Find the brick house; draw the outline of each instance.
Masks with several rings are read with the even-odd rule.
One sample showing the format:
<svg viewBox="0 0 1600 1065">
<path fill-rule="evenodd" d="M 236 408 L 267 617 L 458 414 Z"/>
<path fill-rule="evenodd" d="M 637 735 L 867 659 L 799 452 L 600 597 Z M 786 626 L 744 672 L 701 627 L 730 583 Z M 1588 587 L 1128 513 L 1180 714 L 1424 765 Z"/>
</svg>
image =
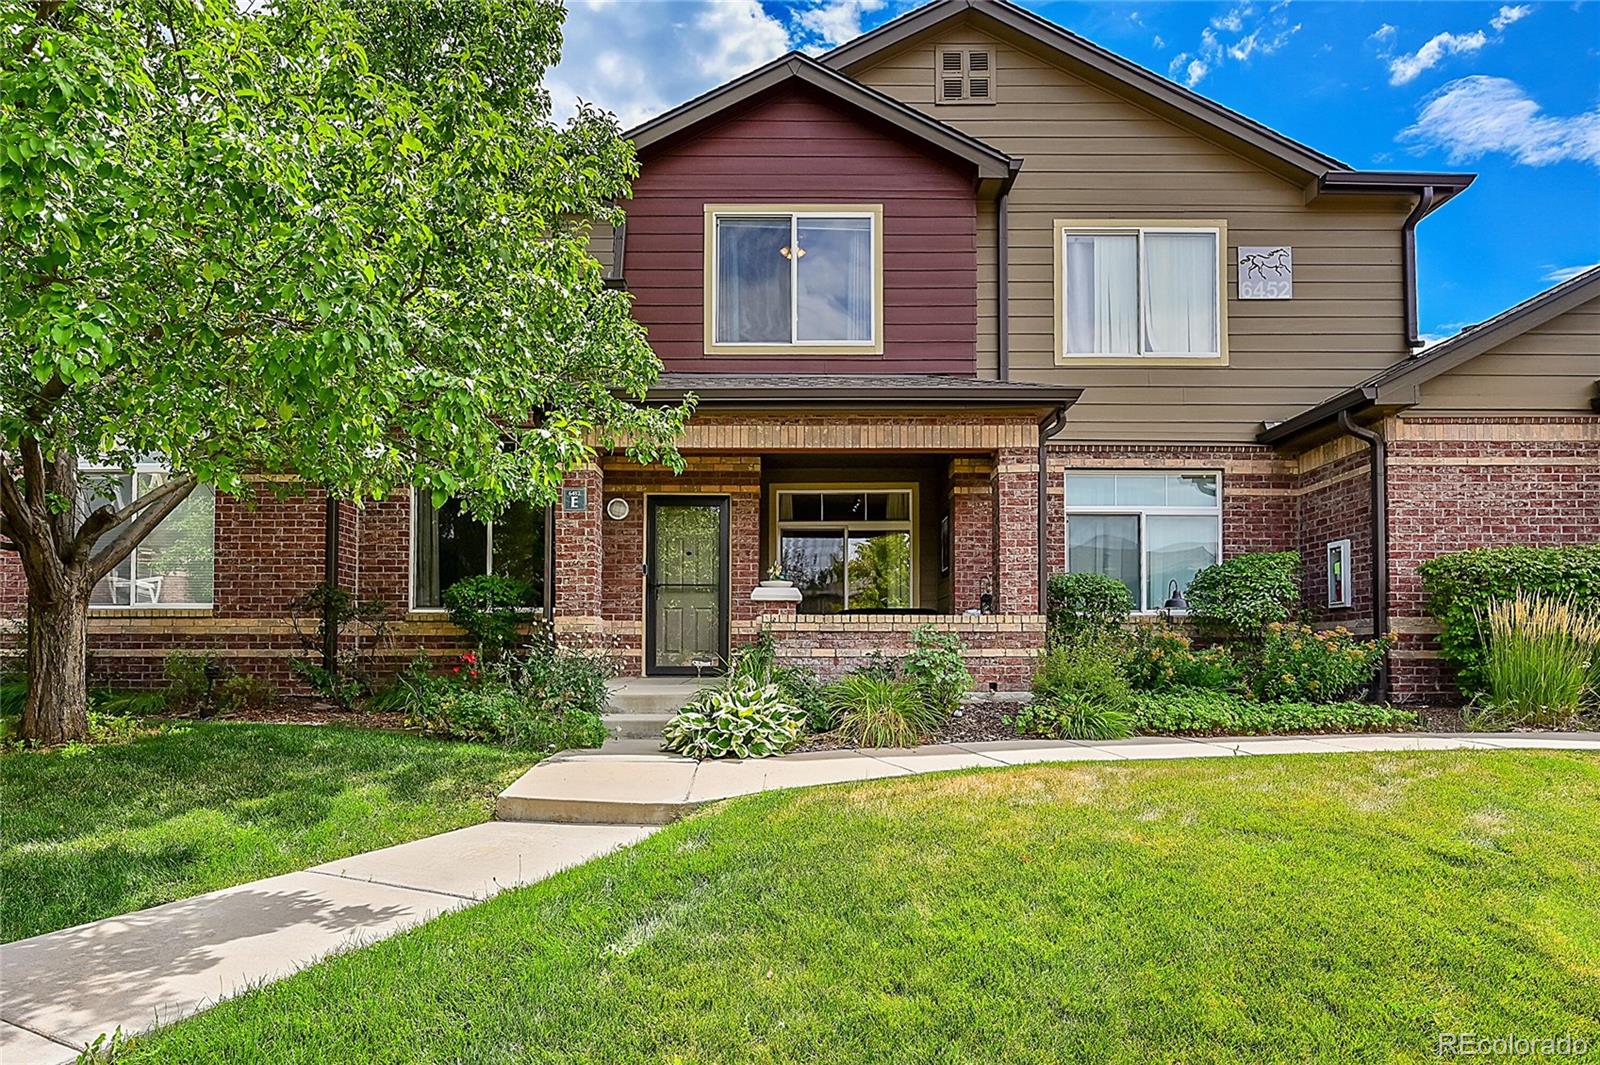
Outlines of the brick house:
<svg viewBox="0 0 1600 1065">
<path fill-rule="evenodd" d="M 1416 355 L 1415 227 L 1470 186 L 1472 174 L 1359 172 L 1146 71 L 1004 0 L 938 0 L 816 59 L 789 54 L 631 130 L 643 166 L 622 229 L 594 233 L 590 247 L 633 302 L 665 369 L 650 402 L 697 397 L 680 476 L 605 453 L 569 477 L 559 506 L 515 508 L 488 527 L 408 493 L 359 509 L 264 484 L 254 500 L 194 497 L 103 587 L 92 621 L 92 668 L 101 679 L 152 680 L 169 649 L 213 650 L 243 668 L 277 675 L 301 646 L 288 606 L 329 574 L 361 598 L 391 605 L 391 659 L 458 649 L 439 596 L 458 576 L 491 570 L 528 578 L 563 637 L 608 647 L 625 673 L 692 672 L 714 666 L 763 627 L 787 657 L 838 673 L 874 650 L 895 651 L 921 623 L 958 632 L 980 683 L 1021 688 L 1043 639 L 1042 588 L 1051 571 L 1091 569 L 1124 579 L 1143 613 L 1155 611 L 1203 565 L 1244 551 L 1298 549 L 1306 560 L 1306 600 L 1322 622 L 1396 632 L 1390 692 L 1397 699 L 1448 697 L 1416 583 L 1419 560 L 1472 545 L 1600 540 L 1600 272 L 1592 271 Z M 0 558 L 0 603 L 22 612 L 20 569 Z M 759 586 L 775 563 L 799 588 L 799 603 Z M 124 494 L 160 481 L 155 467 L 123 476 Z"/>
</svg>

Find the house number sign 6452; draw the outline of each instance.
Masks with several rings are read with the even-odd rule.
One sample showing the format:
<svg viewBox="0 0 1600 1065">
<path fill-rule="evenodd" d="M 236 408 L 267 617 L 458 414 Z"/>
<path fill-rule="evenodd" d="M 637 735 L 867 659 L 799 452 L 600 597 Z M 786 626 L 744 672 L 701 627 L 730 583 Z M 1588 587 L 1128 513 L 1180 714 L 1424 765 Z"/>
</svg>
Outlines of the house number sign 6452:
<svg viewBox="0 0 1600 1065">
<path fill-rule="evenodd" d="M 1238 295 L 1241 300 L 1275 300 L 1292 298 L 1293 269 L 1292 264 L 1292 248 L 1288 246 L 1239 246 L 1238 251 Z"/>
</svg>

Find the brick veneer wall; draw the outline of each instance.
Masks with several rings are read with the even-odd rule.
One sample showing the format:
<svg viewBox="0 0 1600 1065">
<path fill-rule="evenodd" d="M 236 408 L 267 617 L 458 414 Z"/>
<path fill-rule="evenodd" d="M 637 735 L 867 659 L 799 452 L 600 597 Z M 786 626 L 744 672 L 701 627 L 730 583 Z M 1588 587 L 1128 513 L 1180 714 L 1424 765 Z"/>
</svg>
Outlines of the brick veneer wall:
<svg viewBox="0 0 1600 1065">
<path fill-rule="evenodd" d="M 980 606 L 983 594 L 994 592 L 994 487 L 992 481 L 993 464 L 989 459 L 963 458 L 951 459 L 947 476 L 949 487 L 947 510 L 950 522 L 951 580 L 951 612 L 958 614 Z"/>
<path fill-rule="evenodd" d="M 1418 566 L 1437 555 L 1474 547 L 1519 545 L 1548 546 L 1600 542 L 1600 416 L 1479 419 L 1410 417 L 1391 419 L 1385 429 L 1389 439 L 1390 601 L 1397 646 L 1392 654 L 1392 690 L 1396 698 L 1415 700 L 1453 699 L 1456 694 L 1446 666 L 1437 656 L 1436 625 L 1426 612 Z"/>
<path fill-rule="evenodd" d="M 1371 476 L 1370 458 L 1364 445 L 1345 438 L 1303 458 L 1300 483 L 1297 488 L 1299 537 L 1298 546 L 1304 565 L 1303 599 L 1314 620 L 1343 625 L 1357 632 L 1372 632 Z M 1353 602 L 1349 608 L 1328 608 L 1326 544 L 1347 538 L 1352 542 L 1349 569 Z"/>
<path fill-rule="evenodd" d="M 779 662 L 809 666 L 824 678 L 834 678 L 867 663 L 875 652 L 894 658 L 909 652 L 915 630 L 922 626 L 956 634 L 964 645 L 963 658 L 980 690 L 993 683 L 1001 691 L 1026 690 L 1031 679 L 1035 660 L 1044 645 L 1044 619 L 1036 614 L 961 616 L 893 615 L 812 615 L 773 611 L 757 621 L 774 635 Z"/>
</svg>

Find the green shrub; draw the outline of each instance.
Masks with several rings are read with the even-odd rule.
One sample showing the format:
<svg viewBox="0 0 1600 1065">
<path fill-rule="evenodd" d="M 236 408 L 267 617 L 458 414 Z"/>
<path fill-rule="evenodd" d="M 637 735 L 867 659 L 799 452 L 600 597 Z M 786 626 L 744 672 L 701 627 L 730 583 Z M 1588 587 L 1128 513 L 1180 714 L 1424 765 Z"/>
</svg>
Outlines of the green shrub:
<svg viewBox="0 0 1600 1065">
<path fill-rule="evenodd" d="M 943 721 L 938 712 L 932 708 L 913 684 L 885 676 L 877 669 L 854 671 L 825 688 L 825 695 L 832 715 L 838 722 L 837 733 L 855 746 L 869 748 L 914 746 L 932 735 Z"/>
<path fill-rule="evenodd" d="M 1334 701 L 1354 694 L 1371 681 L 1380 666 L 1387 639 L 1358 640 L 1343 626 L 1330 630 L 1315 630 L 1306 625 L 1273 623 L 1265 630 L 1249 683 L 1250 693 L 1265 701 Z"/>
<path fill-rule="evenodd" d="M 1577 610 L 1593 613 L 1600 612 L 1600 544 L 1547 548 L 1515 547 L 1484 548 L 1438 556 L 1419 565 L 1428 611 L 1441 622 L 1440 646 L 1442 658 L 1456 669 L 1458 686 L 1469 696 L 1484 689 L 1484 645 L 1477 618 L 1494 602 L 1513 598 L 1519 591 L 1570 602 Z"/>
<path fill-rule="evenodd" d="M 270 709 L 277 702 L 278 692 L 276 686 L 266 679 L 245 674 L 235 674 L 218 683 L 213 690 L 213 700 L 218 711 L 226 714 Z"/>
<path fill-rule="evenodd" d="M 1295 552 L 1242 554 L 1200 570 L 1188 588 L 1186 595 L 1190 605 L 1190 616 L 1201 623 L 1243 636 L 1255 637 L 1270 623 L 1287 621 L 1297 609 L 1300 599 L 1300 556 Z"/>
<path fill-rule="evenodd" d="M 206 675 L 207 667 L 216 665 L 217 661 L 214 655 L 181 651 L 171 651 L 163 661 L 163 673 L 168 682 L 165 691 L 166 709 L 176 713 L 194 712 L 206 707 L 208 693 L 211 687 Z"/>
<path fill-rule="evenodd" d="M 777 685 L 783 701 L 799 709 L 806 717 L 806 731 L 814 733 L 830 732 L 837 727 L 838 721 L 826 697 L 825 687 L 814 671 L 804 665 L 774 666 L 771 675 L 771 682 Z"/>
<path fill-rule="evenodd" d="M 901 675 L 910 683 L 941 725 L 960 707 L 962 699 L 972 688 L 973 679 L 962 658 L 963 645 L 955 633 L 938 630 L 930 626 L 920 626 L 913 632 L 913 649 L 900 663 Z"/>
<path fill-rule="evenodd" d="M 1121 652 L 1111 641 L 1082 639 L 1052 648 L 1041 659 L 1032 683 L 1033 700 L 1019 709 L 1012 722 L 1020 734 L 1033 734 L 1065 739 L 1113 739 L 1128 735 L 1132 726 L 1130 685 L 1122 670 Z"/>
<path fill-rule="evenodd" d="M 1234 735 L 1375 730 L 1390 730 L 1416 726 L 1416 712 L 1386 705 L 1355 702 L 1310 703 L 1302 702 L 1265 703 L 1230 693 L 1197 689 L 1175 689 L 1160 693 L 1140 693 L 1134 697 L 1135 729 L 1142 734 L 1191 734 Z"/>
<path fill-rule="evenodd" d="M 1117 627 L 1126 622 L 1135 605 L 1133 597 L 1126 586 L 1118 579 L 1101 574 L 1080 572 L 1061 572 L 1050 575 L 1047 588 L 1048 631 L 1051 644 L 1067 642 L 1083 634 Z"/>
<path fill-rule="evenodd" d="M 451 621 L 465 631 L 469 638 L 487 657 L 497 658 L 520 639 L 520 628 L 525 619 L 522 609 L 530 604 L 530 589 L 526 582 L 497 574 L 481 574 L 459 580 L 444 591 L 442 599 Z"/>
<path fill-rule="evenodd" d="M 731 678 L 731 682 L 705 689 L 667 723 L 663 733 L 663 748 L 699 759 L 726 757 L 746 758 L 778 755 L 796 744 L 806 720 L 802 710 L 784 702 L 775 683 L 761 685 L 748 676 Z"/>
<path fill-rule="evenodd" d="M 1221 646 L 1195 651 L 1191 639 L 1183 630 L 1163 621 L 1131 625 L 1127 641 L 1124 671 L 1133 687 L 1145 691 L 1159 691 L 1179 687 L 1188 687 L 1221 690 L 1236 690 L 1242 686 L 1244 672 L 1242 666 L 1226 648 Z"/>
<path fill-rule="evenodd" d="M 1551 727 L 1571 723 L 1596 692 L 1596 670 L 1600 665 L 1600 616 L 1574 608 L 1572 602 L 1521 593 L 1509 600 L 1493 602 L 1480 620 L 1485 652 L 1482 669 L 1485 687 L 1467 718 L 1472 727 L 1499 728 L 1528 725 Z"/>
<path fill-rule="evenodd" d="M 540 644 L 479 669 L 475 656 L 468 656 L 448 674 L 433 674 L 425 659 L 415 660 L 397 681 L 394 704 L 403 707 L 414 724 L 432 732 L 457 738 L 546 751 L 600 746 L 606 735 L 601 715 L 606 704 L 608 667 L 600 656 Z"/>
</svg>

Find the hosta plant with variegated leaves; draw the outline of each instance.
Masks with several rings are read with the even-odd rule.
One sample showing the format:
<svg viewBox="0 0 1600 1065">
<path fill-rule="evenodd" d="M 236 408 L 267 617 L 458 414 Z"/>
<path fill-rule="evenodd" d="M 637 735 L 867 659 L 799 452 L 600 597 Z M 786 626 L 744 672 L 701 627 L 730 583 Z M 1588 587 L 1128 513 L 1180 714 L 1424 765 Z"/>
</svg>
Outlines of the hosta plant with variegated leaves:
<svg viewBox="0 0 1600 1065">
<path fill-rule="evenodd" d="M 764 684 L 747 676 L 701 692 L 692 702 L 670 720 L 663 731 L 663 749 L 700 759 L 730 757 L 764 757 L 783 753 L 796 744 L 807 720 L 804 711 L 784 701 L 776 684 Z"/>
</svg>

